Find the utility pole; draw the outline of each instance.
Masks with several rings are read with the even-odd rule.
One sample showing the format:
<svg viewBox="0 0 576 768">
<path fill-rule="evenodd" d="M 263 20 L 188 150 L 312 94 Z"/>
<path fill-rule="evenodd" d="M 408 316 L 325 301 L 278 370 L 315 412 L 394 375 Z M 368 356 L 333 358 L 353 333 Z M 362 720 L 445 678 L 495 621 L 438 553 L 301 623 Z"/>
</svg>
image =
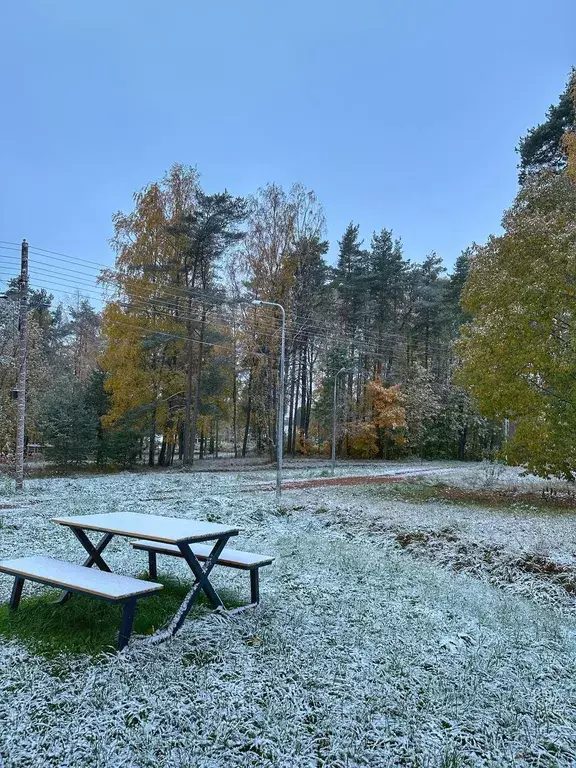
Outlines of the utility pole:
<svg viewBox="0 0 576 768">
<path fill-rule="evenodd" d="M 18 402 L 17 434 L 16 449 L 16 487 L 19 491 L 23 488 L 24 466 L 25 439 L 26 392 L 27 370 L 28 311 L 29 276 L 28 271 L 28 244 L 24 238 L 21 248 L 21 270 L 19 282 L 19 372 L 17 392 Z"/>
</svg>

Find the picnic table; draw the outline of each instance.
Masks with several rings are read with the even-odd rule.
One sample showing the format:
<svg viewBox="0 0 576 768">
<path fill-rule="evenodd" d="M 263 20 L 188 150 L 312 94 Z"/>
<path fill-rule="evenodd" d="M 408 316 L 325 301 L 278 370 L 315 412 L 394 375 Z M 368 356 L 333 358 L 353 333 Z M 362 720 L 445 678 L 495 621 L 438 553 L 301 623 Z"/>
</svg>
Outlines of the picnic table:
<svg viewBox="0 0 576 768">
<path fill-rule="evenodd" d="M 251 607 L 259 603 L 259 568 L 273 563 L 273 557 L 225 548 L 229 539 L 240 532 L 237 527 L 207 522 L 137 513 L 106 513 L 99 514 L 52 518 L 53 523 L 69 528 L 89 555 L 81 565 L 42 556 L 21 557 L 0 562 L 0 572 L 15 577 L 9 607 L 17 611 L 25 580 L 64 589 L 58 601 L 62 603 L 77 593 L 124 605 L 117 646 L 121 651 L 128 642 L 132 631 L 136 601 L 162 590 L 162 584 L 157 584 L 157 555 L 184 558 L 194 577 L 194 583 L 168 627 L 153 637 L 155 643 L 176 634 L 203 591 L 213 608 L 224 608 L 223 601 L 209 579 L 212 569 L 217 565 L 249 571 L 251 586 Z M 132 539 L 133 549 L 147 552 L 149 560 L 149 581 L 113 574 L 103 554 L 115 535 Z M 88 537 L 87 530 L 104 534 L 96 544 Z"/>
<path fill-rule="evenodd" d="M 208 522 L 137 513 L 120 512 L 53 518 L 52 523 L 69 527 L 88 554 L 83 564 L 86 567 L 96 566 L 103 571 L 112 572 L 102 555 L 115 535 L 176 546 L 195 577 L 195 583 L 182 604 L 170 626 L 171 635 L 177 632 L 184 622 L 190 610 L 203 592 L 214 608 L 223 608 L 224 604 L 209 579 L 210 574 L 229 539 L 240 532 L 236 527 Z M 214 542 L 202 565 L 190 546 L 200 542 Z M 99 532 L 104 534 L 95 545 L 85 531 Z M 65 590 L 60 599 L 62 603 L 69 598 L 71 593 Z"/>
</svg>

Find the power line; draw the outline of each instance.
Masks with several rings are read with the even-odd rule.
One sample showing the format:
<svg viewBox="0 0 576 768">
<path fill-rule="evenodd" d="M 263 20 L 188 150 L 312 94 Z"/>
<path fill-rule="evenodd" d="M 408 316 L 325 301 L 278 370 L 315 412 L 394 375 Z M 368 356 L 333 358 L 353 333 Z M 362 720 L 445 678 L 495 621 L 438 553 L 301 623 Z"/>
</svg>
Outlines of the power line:
<svg viewBox="0 0 576 768">
<path fill-rule="evenodd" d="M 83 266 L 87 266 L 94 271 L 98 273 L 94 278 L 95 283 L 100 282 L 117 285 L 118 283 L 113 280 L 107 280 L 105 273 L 114 276 L 115 274 L 118 280 L 127 280 L 132 279 L 130 275 L 104 264 L 100 264 L 64 254 L 35 247 L 29 250 L 36 255 L 51 260 L 55 260 L 73 264 L 77 262 Z M 202 302 L 204 304 L 222 304 L 225 297 L 208 291 L 185 287 L 169 286 L 159 284 L 158 287 L 166 293 L 175 298 L 183 298 Z M 199 292 L 199 297 L 192 296 L 191 292 L 195 290 Z M 80 273 L 87 277 L 93 277 L 85 272 Z M 44 251 L 39 254 L 38 251 Z M 72 270 L 65 271 L 76 272 Z M 57 256 L 62 258 L 54 258 Z M 58 269 L 65 269 L 61 267 Z"/>
<path fill-rule="evenodd" d="M 140 326 L 113 318 L 109 321 L 114 325 L 121 325 L 135 329 L 142 330 L 151 335 L 158 335 L 170 338 L 191 341 L 195 344 L 199 344 L 203 346 L 208 346 L 217 347 L 234 353 L 235 349 L 219 342 L 211 342 L 201 341 L 186 335 L 178 334 L 173 332 L 163 331 L 148 328 Z M 250 352 L 250 354 L 269 359 L 275 359 L 275 356 L 257 352 Z M 168 315 L 172 321 L 178 322 L 178 319 Z M 46 280 L 43 282 L 51 282 Z M 8 285 L 7 281 L 3 281 Z"/>
<path fill-rule="evenodd" d="M 219 322 L 211 317 L 200 314 L 192 314 L 182 309 L 177 316 L 168 310 L 177 305 L 147 297 L 145 298 L 133 298 L 130 302 L 119 299 L 110 300 L 105 303 L 109 304 L 116 302 L 128 310 L 131 306 L 140 307 L 144 310 L 149 309 L 156 314 L 161 314 L 175 321 L 194 322 L 192 323 L 202 322 L 210 326 L 224 328 L 229 331 L 232 326 L 223 319 Z M 39 272 L 42 276 L 41 281 L 49 286 L 66 286 L 85 294 L 95 295 L 95 291 L 85 287 L 86 281 L 56 275 L 53 271 L 36 268 L 35 272 Z M 276 328 L 271 334 L 267 325 L 264 330 L 258 329 L 260 335 L 267 334 L 273 337 L 276 332 Z"/>
<path fill-rule="evenodd" d="M 407 342 L 404 334 L 388 332 L 381 335 L 361 330 L 359 336 L 336 331 L 336 343 L 346 342 L 348 346 L 365 347 L 370 344 L 385 345 L 393 343 L 395 339 L 403 343 Z M 189 295 L 189 289 L 172 286 L 158 285 L 157 289 L 170 298 L 194 301 L 221 306 L 223 299 L 222 295 L 212 294 L 217 300 L 210 300 L 208 292 L 202 291 L 200 298 Z M 298 322 L 294 321 L 287 326 L 288 336 L 293 341 L 303 334 L 308 333 L 315 335 L 319 333 L 323 335 L 329 334 L 333 329 L 326 326 L 313 324 L 308 321 Z M 48 254 L 61 257 L 72 262 L 76 261 L 85 265 L 94 270 L 98 270 L 99 266 L 93 262 L 46 249 L 35 247 L 33 251 L 41 251 L 41 255 Z M 112 275 L 112 280 L 107 283 L 117 285 L 114 281 L 114 277 L 125 280 L 130 279 L 129 275 L 123 274 L 108 267 L 100 265 L 105 270 Z M 429 349 L 445 352 L 451 341 L 445 343 L 429 345 Z M 66 284 L 75 287 L 74 280 L 85 285 L 93 285 L 90 281 L 75 277 L 68 280 Z M 177 305 L 167 299 L 161 300 L 168 307 Z M 96 290 L 84 288 L 84 292 L 95 294 Z M 150 301 L 150 297 L 144 297 L 141 294 L 140 299 Z M 50 274 L 50 270 L 43 270 L 43 274 Z M 370 354 L 370 350 L 364 350 L 364 354 Z M 80 273 L 86 277 L 91 277 L 85 273 Z M 59 282 L 64 279 L 58 275 Z M 74 270 L 65 270 L 74 274 Z M 267 332 L 265 331 L 260 331 L 260 335 Z M 98 300 L 102 300 L 102 296 L 98 296 Z M 5 243 L 10 241 L 0 241 Z"/>
<path fill-rule="evenodd" d="M 169 312 L 160 300 L 148 299 L 134 299 L 130 302 L 124 302 L 120 300 L 113 300 L 128 310 L 133 304 L 136 308 L 149 309 L 156 314 L 162 314 L 176 322 L 197 322 L 203 320 L 202 316 L 189 314 L 183 311 L 178 317 Z M 370 344 L 370 340 L 354 337 L 348 337 L 337 332 L 332 342 L 338 344 L 347 342 L 349 347 L 353 345 L 358 353 L 370 356 L 379 359 L 386 359 L 386 355 L 378 353 Z M 272 331 L 267 327 L 256 324 L 256 328 L 252 325 L 250 331 L 254 330 L 257 335 L 256 341 L 263 336 L 274 338 L 278 330 L 278 326 Z M 209 326 L 230 330 L 231 326 L 225 319 L 221 318 L 219 323 L 209 316 L 203 321 Z M 64 281 L 69 287 L 85 294 L 94 294 L 95 291 L 80 287 L 78 281 L 71 279 Z M 54 285 L 60 287 L 63 279 L 49 271 L 44 271 L 59 282 L 55 283 L 52 279 L 43 278 L 43 282 L 49 286 Z M 306 328 L 295 330 L 291 327 L 288 334 L 288 341 L 293 344 L 297 339 L 299 334 L 306 330 Z M 429 344 L 428 349 L 432 352 L 440 352 L 445 353 L 447 350 L 445 345 Z M 393 336 L 383 335 L 380 340 L 384 344 L 394 340 Z M 316 337 L 317 340 L 326 343 L 331 340 L 326 336 Z M 168 307 L 177 306 L 166 301 Z M 158 309 L 158 302 L 163 309 Z"/>
<path fill-rule="evenodd" d="M 62 276 L 57 272 L 51 268 L 45 269 L 46 265 L 35 266 L 34 272 L 42 275 L 43 282 L 60 287 L 60 285 L 64 285 L 91 295 L 96 295 L 96 289 L 92 287 L 92 283 L 81 278 L 75 277 L 71 277 L 68 275 Z M 136 298 L 131 298 L 131 301 L 142 306 L 146 305 L 158 312 L 157 306 L 158 304 L 166 309 L 173 309 L 178 312 L 179 318 L 195 322 L 204 319 L 203 313 L 193 314 L 177 304 L 166 299 L 153 297 L 135 293 Z M 259 321 L 265 330 L 270 330 L 268 325 L 264 326 L 263 322 Z M 208 317 L 209 322 L 214 324 L 213 320 Z M 128 303 L 117 300 L 125 305 Z M 103 297 L 98 296 L 99 300 Z"/>
<path fill-rule="evenodd" d="M 397 339 L 403 342 L 407 339 L 405 335 L 388 332 L 379 335 L 362 331 L 360 337 L 336 331 L 338 341 L 348 342 L 349 345 L 366 345 L 371 343 L 387 345 Z M 333 330 L 326 326 L 314 325 L 305 321 L 300 323 L 289 324 L 287 329 L 289 337 L 295 338 L 305 333 L 318 334 L 326 334 Z M 197 320 L 201 319 L 201 315 L 193 315 L 189 312 L 178 307 L 176 303 L 163 298 L 144 296 L 135 292 L 131 292 L 140 299 L 152 304 L 160 303 L 167 308 L 177 308 L 181 317 L 188 319 Z M 436 348 L 441 350 L 445 347 L 433 343 L 428 349 Z M 268 326 L 261 324 L 260 328 L 268 331 Z M 81 279 L 77 282 L 87 283 Z M 278 323 L 274 332 L 280 327 Z M 163 288 L 159 286 L 160 291 Z"/>
<path fill-rule="evenodd" d="M 110 322 L 114 325 L 119 325 L 142 331 L 151 336 L 161 336 L 172 339 L 179 339 L 187 341 L 191 341 L 195 344 L 199 344 L 203 346 L 215 347 L 229 351 L 234 353 L 238 351 L 232 347 L 228 347 L 218 342 L 212 342 L 200 341 L 181 334 L 177 334 L 173 332 L 163 331 L 156 330 L 114 319 Z M 276 359 L 275 356 L 257 352 L 250 352 L 251 355 L 268 359 Z"/>
<path fill-rule="evenodd" d="M 144 310 L 149 309 L 156 315 L 160 314 L 175 322 L 183 323 L 203 321 L 207 326 L 229 330 L 233 327 L 223 319 L 218 322 L 209 317 L 204 318 L 199 315 L 189 315 L 184 312 L 178 317 L 165 308 L 159 309 L 154 300 L 134 299 L 130 302 L 124 302 L 120 300 L 108 301 L 108 304 L 116 302 L 125 309 L 135 308 L 139 307 Z M 386 355 L 380 354 L 371 346 L 369 341 L 363 339 L 344 337 L 337 333 L 333 343 L 337 344 L 348 341 L 348 346 L 354 346 L 359 354 L 367 355 L 374 358 L 383 360 L 388 359 Z M 261 328 L 257 324 L 255 328 L 251 327 L 250 331 L 255 330 L 257 338 L 252 340 L 257 342 L 262 336 L 273 339 L 278 331 L 278 327 L 272 331 L 267 327 Z M 67 285 L 80 292 L 81 289 L 84 294 L 96 293 L 81 287 L 73 280 L 63 280 Z M 302 330 L 295 331 L 291 328 L 286 339 L 293 344 Z M 49 286 L 54 285 L 60 286 L 63 279 L 54 277 L 57 283 L 50 279 L 43 278 L 42 282 Z M 427 347 L 432 352 L 447 352 L 446 347 L 432 344 Z M 329 337 L 316 337 L 318 341 L 330 342 Z M 382 336 L 382 342 L 392 341 L 386 336 Z M 249 344 L 249 340 L 245 340 L 245 344 Z M 48 273 L 52 277 L 52 273 Z M 43 285 L 39 287 L 47 287 Z"/>
<path fill-rule="evenodd" d="M 116 273 L 120 278 L 129 279 L 130 275 L 122 272 L 122 270 L 105 265 L 61 253 L 35 247 L 31 247 L 31 251 L 42 251 L 36 254 L 50 258 L 57 256 L 72 263 L 77 262 L 94 270 L 100 272 L 98 279 L 106 282 L 105 278 L 101 273 Z M 175 296 L 190 298 L 189 292 L 196 289 L 183 286 L 185 287 L 180 288 L 174 285 L 163 287 Z M 209 291 L 201 290 L 201 300 L 207 303 L 214 303 L 221 304 L 223 299 L 221 295 Z M 159 269 L 162 269 L 160 264 Z"/>
<path fill-rule="evenodd" d="M 168 296 L 180 299 L 185 298 L 192 301 L 198 301 L 202 303 L 211 303 L 221 305 L 223 301 L 223 296 L 202 291 L 200 297 L 190 296 L 190 289 L 184 287 L 180 288 L 174 286 L 158 285 L 157 288 Z M 404 341 L 405 335 L 388 332 L 383 336 L 362 329 L 360 338 L 351 334 L 343 334 L 340 330 L 338 338 L 349 340 L 351 344 L 362 343 L 369 341 L 376 343 L 390 342 L 394 337 Z M 103 280 L 109 284 L 118 285 L 114 282 L 114 273 L 121 279 L 130 279 L 129 275 L 124 274 L 117 270 L 82 259 L 46 249 L 35 248 L 49 254 L 56 254 L 72 261 L 77 261 L 90 266 L 92 270 L 101 271 L 98 280 L 102 279 L 102 269 L 112 275 L 113 279 L 109 281 Z M 294 332 L 294 327 L 298 326 L 297 334 L 306 332 L 315 333 L 319 332 L 326 333 L 333 329 L 323 325 L 315 324 L 306 321 L 288 323 L 287 330 Z M 216 296 L 215 300 L 210 300 L 209 295 Z M 89 277 L 86 273 L 80 273 Z"/>
</svg>

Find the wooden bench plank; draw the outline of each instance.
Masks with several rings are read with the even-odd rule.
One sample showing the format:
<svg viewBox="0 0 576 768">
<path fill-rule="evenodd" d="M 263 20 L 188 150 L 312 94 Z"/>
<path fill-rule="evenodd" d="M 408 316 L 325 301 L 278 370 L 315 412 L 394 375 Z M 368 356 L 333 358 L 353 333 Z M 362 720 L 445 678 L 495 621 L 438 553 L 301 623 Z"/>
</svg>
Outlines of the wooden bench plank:
<svg viewBox="0 0 576 768">
<path fill-rule="evenodd" d="M 275 558 L 272 557 L 226 548 L 225 548 L 220 555 L 216 564 L 235 568 L 248 570 L 271 564 Z M 136 549 L 174 556 L 182 556 L 178 546 L 155 542 L 137 540 L 132 542 L 132 546 Z M 208 557 L 212 549 L 209 545 L 195 544 L 190 546 L 193 553 L 199 561 L 205 561 Z"/>
<path fill-rule="evenodd" d="M 134 597 L 143 596 L 161 590 L 163 585 L 117 574 L 110 573 L 44 556 L 32 556 L 0 561 L 0 572 L 25 579 L 41 582 L 54 587 L 74 590 L 112 601 L 119 601 Z"/>
</svg>

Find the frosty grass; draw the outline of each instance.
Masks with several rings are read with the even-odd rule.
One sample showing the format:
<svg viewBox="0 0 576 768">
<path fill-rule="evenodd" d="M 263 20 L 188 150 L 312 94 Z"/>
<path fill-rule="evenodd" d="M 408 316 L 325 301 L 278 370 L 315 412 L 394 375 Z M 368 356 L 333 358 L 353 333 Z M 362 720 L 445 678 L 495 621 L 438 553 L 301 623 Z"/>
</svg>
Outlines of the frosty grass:
<svg viewBox="0 0 576 768">
<path fill-rule="evenodd" d="M 452 530 L 460 543 L 495 546 L 511 563 L 521 552 L 539 552 L 572 563 L 576 546 L 573 514 L 550 515 L 536 510 L 506 512 L 440 503 L 410 503 L 389 497 L 384 486 L 302 489 L 285 492 L 280 509 L 272 493 L 257 489 L 273 480 L 274 472 L 260 471 L 240 474 L 125 474 L 97 478 L 30 481 L 24 497 L 2 495 L 0 502 L 15 508 L 1 510 L 0 558 L 43 553 L 79 563 L 83 555 L 71 533 L 50 523 L 51 516 L 128 510 L 238 524 L 242 532 L 233 546 L 276 556 L 276 563 L 261 572 L 261 607 L 230 618 L 215 613 L 189 620 L 177 638 L 153 647 L 136 637 L 126 652 L 95 659 L 63 656 L 50 660 L 0 638 L 0 764 L 3 768 L 101 766 L 113 768 L 275 766 L 286 768 L 376 766 L 576 766 L 576 641 L 572 595 L 556 600 L 553 586 L 549 605 L 542 585 L 531 594 L 524 581 L 483 579 L 483 571 L 454 573 L 450 561 L 434 562 L 396 544 L 399 532 Z M 443 481 L 478 487 L 483 483 L 525 482 L 514 472 L 490 478 L 482 467 L 461 471 L 446 463 L 437 470 Z M 118 537 L 107 550 L 113 571 L 133 576 L 145 569 L 145 560 Z M 213 580 L 249 597 L 247 574 L 221 569 Z M 186 566 L 173 558 L 160 558 L 161 571 L 186 576 Z M 8 601 L 12 580 L 0 576 L 0 601 Z M 44 591 L 42 587 L 26 584 L 25 596 Z M 295 468 L 289 475 L 296 479 L 307 474 Z"/>
</svg>

